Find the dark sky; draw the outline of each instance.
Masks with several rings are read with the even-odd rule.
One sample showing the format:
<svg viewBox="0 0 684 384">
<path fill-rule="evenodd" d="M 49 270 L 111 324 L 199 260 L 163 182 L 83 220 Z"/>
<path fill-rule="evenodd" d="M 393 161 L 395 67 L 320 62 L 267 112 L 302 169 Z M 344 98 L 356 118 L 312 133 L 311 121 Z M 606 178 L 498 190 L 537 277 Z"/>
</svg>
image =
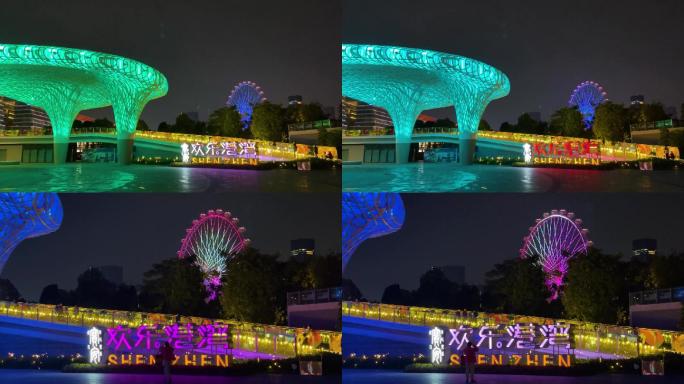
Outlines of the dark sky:
<svg viewBox="0 0 684 384">
<path fill-rule="evenodd" d="M 680 0 L 585 0 L 563 1 L 534 0 L 514 1 L 394 0 L 390 6 L 387 2 L 360 0 L 343 0 L 342 39 L 348 43 L 370 43 L 423 48 L 458 54 L 477 59 L 494 66 L 507 74 L 511 82 L 510 96 L 490 104 L 485 116 L 496 129 L 504 121 L 514 121 L 522 112 L 541 111 L 543 119 L 566 104 L 573 89 L 582 81 L 593 80 L 603 85 L 611 100 L 628 104 L 630 94 L 644 94 L 648 101 L 661 101 L 667 106 L 680 106 L 684 101 L 684 81 L 681 19 L 684 20 L 684 2 Z"/>
<path fill-rule="evenodd" d="M 224 209 L 240 219 L 240 224 L 246 228 L 253 247 L 265 252 L 285 255 L 289 252 L 290 240 L 298 238 L 315 238 L 318 253 L 327 253 L 330 249 L 340 253 L 340 198 L 338 193 L 262 193 L 256 194 L 233 193 L 229 194 L 59 194 L 65 211 L 61 228 L 55 233 L 23 241 L 9 259 L 0 277 L 10 279 L 26 298 L 37 300 L 44 285 L 56 283 L 63 288 L 74 288 L 78 274 L 91 266 L 108 265 L 122 265 L 124 269 L 124 281 L 130 284 L 141 283 L 143 272 L 162 259 L 175 257 L 185 230 L 198 215 L 210 209 Z"/>
<path fill-rule="evenodd" d="M 494 264 L 517 256 L 523 240 L 536 219 L 553 209 L 566 209 L 582 219 L 595 246 L 607 252 L 630 255 L 632 239 L 644 237 L 656 238 L 660 253 L 669 254 L 672 249 L 684 251 L 684 239 L 681 228 L 681 196 L 676 194 L 406 194 L 402 195 L 406 210 L 406 217 L 403 228 L 394 234 L 367 240 L 356 250 L 345 270 L 345 277 L 353 280 L 367 298 L 379 300 L 385 287 L 398 282 L 403 288 L 416 289 L 420 275 L 432 266 L 461 265 L 466 266 L 466 282 L 473 284 L 484 283 L 484 275 Z"/>
<path fill-rule="evenodd" d="M 129 0 L 93 0 L 45 1 L 24 0 L 3 2 L 0 42 L 66 46 L 116 54 L 139 60 L 159 70 L 166 75 L 169 82 L 169 95 L 148 104 L 141 117 L 153 128 L 162 120 L 173 121 L 180 112 L 199 111 L 201 119 L 206 119 L 208 113 L 223 105 L 234 85 L 243 80 L 252 80 L 262 87 L 267 98 L 274 102 L 285 104 L 288 95 L 302 94 L 305 102 L 318 101 L 324 105 L 335 106 L 339 104 L 340 76 L 339 42 L 341 4 L 337 1 L 299 0 L 295 1 L 272 1 L 198 0 L 194 1 L 156 0 L 135 1 Z M 90 113 L 94 116 L 112 113 L 108 110 Z"/>
</svg>

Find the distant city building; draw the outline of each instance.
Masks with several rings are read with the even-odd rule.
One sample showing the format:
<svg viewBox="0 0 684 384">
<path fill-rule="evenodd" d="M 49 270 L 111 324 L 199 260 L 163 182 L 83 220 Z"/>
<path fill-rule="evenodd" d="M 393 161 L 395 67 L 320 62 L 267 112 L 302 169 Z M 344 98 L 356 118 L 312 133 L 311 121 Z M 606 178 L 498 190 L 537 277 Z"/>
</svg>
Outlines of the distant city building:
<svg viewBox="0 0 684 384">
<path fill-rule="evenodd" d="M 123 267 L 116 265 L 107 265 L 103 266 L 94 267 L 99 270 L 105 279 L 117 285 L 120 285 L 124 283 L 123 274 Z"/>
<path fill-rule="evenodd" d="M 537 122 L 541 122 L 542 121 L 541 112 L 537 111 L 534 111 L 530 112 L 526 112 L 533 120 Z"/>
<path fill-rule="evenodd" d="M 0 129 L 27 131 L 35 129 L 42 129 L 51 126 L 49 118 L 43 109 L 20 102 L 15 100 L 0 96 Z"/>
<path fill-rule="evenodd" d="M 629 292 L 629 303 L 630 325 L 634 327 L 640 327 L 656 329 L 672 330 L 675 331 L 680 330 L 680 322 L 682 318 L 682 312 L 684 305 L 684 287 L 676 287 L 672 288 L 634 292 Z"/>
<path fill-rule="evenodd" d="M 630 105 L 643 105 L 645 102 L 645 96 L 643 95 L 632 95 L 630 98 Z"/>
<path fill-rule="evenodd" d="M 300 95 L 290 95 L 292 96 L 288 96 L 288 105 L 301 105 L 303 102 L 303 97 Z"/>
<path fill-rule="evenodd" d="M 188 112 L 184 112 L 185 116 L 186 115 L 192 120 L 196 122 L 200 121 L 199 120 L 199 115 L 197 111 L 192 111 Z"/>
<path fill-rule="evenodd" d="M 345 128 L 369 129 L 376 128 L 385 128 L 393 125 L 391 118 L 385 109 L 362 102 L 354 99 L 343 97 L 342 102 L 342 127 Z"/>
<path fill-rule="evenodd" d="M 461 265 L 448 265 L 440 267 L 440 268 L 446 277 L 451 281 L 460 285 L 465 284 L 465 267 Z"/>
<path fill-rule="evenodd" d="M 657 249 L 657 240 L 649 238 L 642 238 L 633 240 L 632 245 L 632 250 L 635 257 L 645 258 L 656 255 Z"/>
<path fill-rule="evenodd" d="M 297 239 L 291 240 L 291 248 L 290 246 L 291 255 L 296 259 L 300 261 L 315 254 L 315 240 L 308 238 Z"/>
</svg>

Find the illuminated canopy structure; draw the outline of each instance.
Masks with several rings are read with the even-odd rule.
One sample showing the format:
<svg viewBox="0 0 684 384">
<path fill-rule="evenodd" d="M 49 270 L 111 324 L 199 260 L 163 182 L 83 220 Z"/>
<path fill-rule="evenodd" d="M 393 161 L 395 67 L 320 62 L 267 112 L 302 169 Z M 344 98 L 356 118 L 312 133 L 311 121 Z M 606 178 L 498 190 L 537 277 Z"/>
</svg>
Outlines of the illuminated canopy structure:
<svg viewBox="0 0 684 384">
<path fill-rule="evenodd" d="M 226 103 L 228 107 L 235 107 L 241 116 L 241 121 L 243 125 L 243 130 L 246 130 L 251 122 L 251 119 L 254 106 L 265 101 L 266 99 L 262 90 L 256 83 L 249 81 L 244 81 L 237 84 L 233 89 Z"/>
<path fill-rule="evenodd" d="M 342 95 L 349 97 L 386 109 L 393 121 L 396 138 L 396 162 L 407 162 L 413 128 L 417 117 L 423 110 L 454 106 L 460 135 L 460 161 L 464 164 L 472 164 L 475 146 L 475 136 L 484 110 L 491 101 L 508 95 L 510 88 L 509 80 L 505 74 L 489 65 L 466 57 L 426 50 L 389 46 L 342 44 Z"/>
<path fill-rule="evenodd" d="M 377 238 L 397 231 L 403 226 L 405 214 L 404 206 L 400 195 L 396 193 L 343 193 L 342 200 L 342 239 L 343 261 L 343 271 L 357 247 L 364 241 L 370 238 Z"/>
<path fill-rule="evenodd" d="M 520 258 L 535 258 L 538 264 L 543 270 L 546 276 L 546 285 L 551 294 L 549 301 L 557 300 L 564 282 L 564 278 L 568 271 L 569 260 L 579 255 L 585 255 L 592 244 L 588 239 L 588 229 L 582 227 L 582 220 L 575 217 L 574 213 L 563 210 L 553 210 L 549 213 L 544 213 L 542 218 L 536 220 L 535 225 L 529 229 L 529 235 L 523 239 L 524 243 L 520 253 Z"/>
<path fill-rule="evenodd" d="M 586 81 L 579 84 L 573 91 L 570 97 L 569 106 L 578 108 L 583 117 L 583 121 L 585 126 L 585 130 L 591 129 L 594 119 L 596 107 L 603 102 L 607 100 L 607 94 L 601 85 L 592 81 Z"/>
<path fill-rule="evenodd" d="M 242 236 L 247 229 L 238 226 L 239 218 L 232 217 L 231 213 L 219 210 L 209 210 L 206 214 L 202 213 L 199 218 L 193 221 L 191 227 L 186 230 L 186 235 L 181 242 L 181 247 L 178 253 L 179 258 L 196 257 L 195 263 L 205 276 L 204 285 L 208 293 L 207 302 L 214 300 L 218 297 L 221 280 L 227 269 L 227 263 L 250 244 L 250 240 Z"/>
<path fill-rule="evenodd" d="M 0 193 L 0 273 L 13 250 L 25 239 L 41 236 L 55 231 L 60 227 L 63 216 L 62 205 L 56 193 L 31 193 L 14 192 L 10 193 Z"/>
<path fill-rule="evenodd" d="M 118 143 L 118 162 L 129 163 L 132 159 L 132 143 L 139 117 L 145 105 L 151 100 L 164 96 L 168 89 L 167 80 L 160 72 L 142 63 L 119 56 L 77 49 L 47 46 L 0 44 L 0 94 L 44 109 L 50 118 L 54 139 L 54 163 L 61 163 L 65 161 L 72 123 L 79 112 L 88 109 L 112 106 L 116 124 Z"/>
</svg>

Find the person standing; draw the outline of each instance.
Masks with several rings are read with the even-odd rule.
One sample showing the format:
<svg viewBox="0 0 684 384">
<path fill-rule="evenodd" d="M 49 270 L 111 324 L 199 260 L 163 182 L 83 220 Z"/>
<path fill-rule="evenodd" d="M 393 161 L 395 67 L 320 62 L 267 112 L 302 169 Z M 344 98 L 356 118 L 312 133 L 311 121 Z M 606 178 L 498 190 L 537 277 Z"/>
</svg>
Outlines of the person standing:
<svg viewBox="0 0 684 384">
<path fill-rule="evenodd" d="M 160 355 L 163 369 L 164 379 L 164 384 L 171 384 L 171 366 L 175 358 L 174 351 L 173 347 L 166 340 L 160 349 Z"/>
<path fill-rule="evenodd" d="M 471 343 L 473 342 L 468 342 L 467 345 L 462 354 L 462 360 L 465 366 L 466 383 L 476 383 L 474 376 L 475 366 L 477 362 L 477 355 L 479 348 Z"/>
</svg>

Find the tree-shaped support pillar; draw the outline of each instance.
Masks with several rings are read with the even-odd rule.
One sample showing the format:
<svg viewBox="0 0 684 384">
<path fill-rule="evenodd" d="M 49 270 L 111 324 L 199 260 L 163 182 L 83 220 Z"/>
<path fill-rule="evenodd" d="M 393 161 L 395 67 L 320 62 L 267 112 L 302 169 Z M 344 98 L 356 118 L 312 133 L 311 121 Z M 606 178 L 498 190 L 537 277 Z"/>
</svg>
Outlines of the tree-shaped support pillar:
<svg viewBox="0 0 684 384">
<path fill-rule="evenodd" d="M 405 108 L 400 107 L 390 108 L 387 109 L 388 113 L 393 121 L 395 134 L 395 163 L 407 163 L 409 159 L 411 142 L 412 142 L 412 134 L 416 119 L 421 111 L 412 110 L 411 106 L 405 106 Z"/>
<path fill-rule="evenodd" d="M 77 101 L 81 91 L 76 87 L 71 88 L 52 88 L 44 94 L 44 109 L 50 120 L 52 126 L 53 138 L 53 161 L 56 165 L 65 163 L 67 159 L 70 135 L 73 123 L 81 109 Z"/>
<path fill-rule="evenodd" d="M 113 104 L 113 108 L 117 134 L 117 160 L 119 164 L 130 164 L 133 160 L 133 142 L 138 121 L 141 113 L 147 102 L 140 95 L 127 97 L 124 93 L 117 96 Z"/>
<path fill-rule="evenodd" d="M 463 165 L 469 165 L 473 163 L 476 149 L 476 139 L 477 133 L 482 116 L 489 102 L 489 95 L 471 90 L 461 90 L 455 99 L 454 106 L 458 125 L 459 137 L 459 163 Z"/>
</svg>

